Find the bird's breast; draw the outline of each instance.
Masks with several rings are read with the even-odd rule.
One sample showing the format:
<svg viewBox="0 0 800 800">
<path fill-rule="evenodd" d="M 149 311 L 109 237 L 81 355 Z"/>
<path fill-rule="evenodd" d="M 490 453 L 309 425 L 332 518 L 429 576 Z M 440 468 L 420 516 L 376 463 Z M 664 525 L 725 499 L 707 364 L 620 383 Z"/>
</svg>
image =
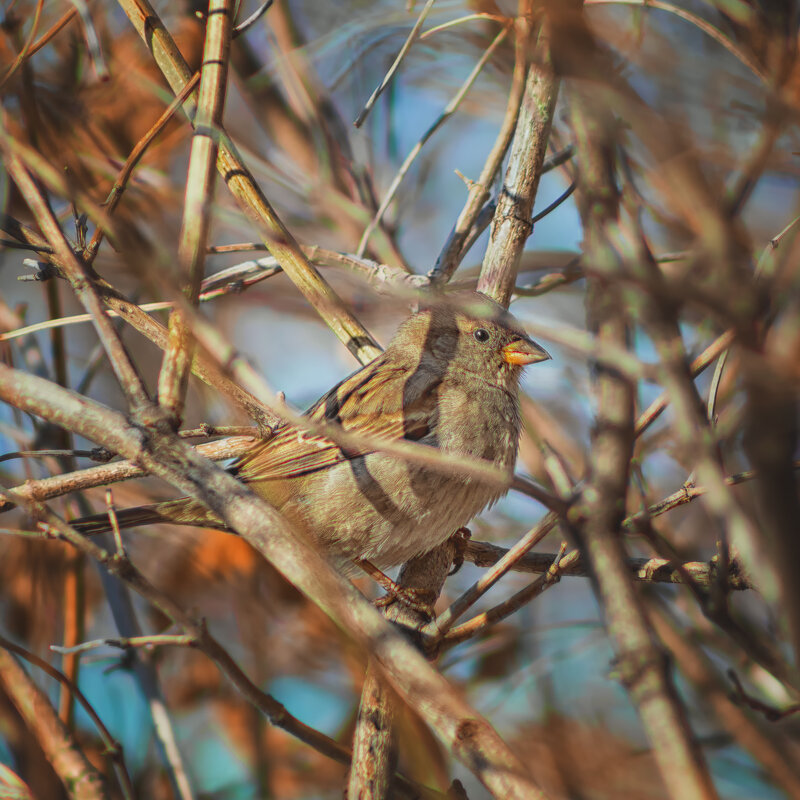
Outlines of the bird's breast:
<svg viewBox="0 0 800 800">
<path fill-rule="evenodd" d="M 505 492 L 497 484 L 407 461 L 387 453 L 374 452 L 345 460 L 331 467 L 306 476 L 302 481 L 285 481 L 281 483 L 277 506 L 292 525 L 310 535 L 343 567 L 348 559 L 366 558 L 382 568 L 398 564 L 437 546 Z M 491 461 L 500 468 L 511 469 L 516 457 L 519 428 L 519 413 L 515 399 L 502 390 L 489 391 L 449 386 L 439 393 L 435 427 L 419 441 L 447 453 Z"/>
<path fill-rule="evenodd" d="M 490 461 L 502 468 L 511 468 L 516 458 L 520 425 L 518 400 L 505 390 L 491 385 L 471 384 L 450 386 L 441 393 L 439 400 L 439 423 L 436 430 L 436 446 L 444 451 Z"/>
</svg>

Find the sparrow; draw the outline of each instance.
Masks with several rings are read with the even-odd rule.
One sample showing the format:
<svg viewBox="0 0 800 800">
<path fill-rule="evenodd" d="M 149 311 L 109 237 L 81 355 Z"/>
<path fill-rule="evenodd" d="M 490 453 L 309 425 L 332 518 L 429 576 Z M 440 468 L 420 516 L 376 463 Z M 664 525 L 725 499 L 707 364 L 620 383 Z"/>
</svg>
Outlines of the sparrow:
<svg viewBox="0 0 800 800">
<path fill-rule="evenodd" d="M 305 413 L 311 421 L 338 425 L 345 431 L 420 443 L 452 455 L 486 460 L 511 476 L 516 459 L 520 429 L 519 382 L 523 367 L 549 359 L 550 355 L 527 335 L 519 322 L 500 305 L 477 292 L 460 292 L 435 302 L 406 319 L 382 354 L 332 388 Z M 345 575 L 363 559 L 383 570 L 434 549 L 507 492 L 508 486 L 406 460 L 379 450 L 342 447 L 326 436 L 286 422 L 279 425 L 271 437 L 255 445 L 229 468 L 236 476 L 280 512 L 294 530 L 312 539 Z M 196 499 L 184 498 L 116 512 L 120 528 L 165 523 L 225 528 L 220 519 Z M 107 514 L 100 514 L 72 522 L 79 532 L 96 533 L 112 530 Z"/>
</svg>

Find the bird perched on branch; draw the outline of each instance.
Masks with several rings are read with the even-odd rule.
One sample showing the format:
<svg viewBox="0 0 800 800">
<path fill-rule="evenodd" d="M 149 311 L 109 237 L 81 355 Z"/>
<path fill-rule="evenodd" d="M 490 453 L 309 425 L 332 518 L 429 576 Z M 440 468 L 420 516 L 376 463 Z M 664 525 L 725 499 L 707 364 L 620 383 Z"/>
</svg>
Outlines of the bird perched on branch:
<svg viewBox="0 0 800 800">
<path fill-rule="evenodd" d="M 294 529 L 310 537 L 346 573 L 354 562 L 366 560 L 379 567 L 396 565 L 433 549 L 508 490 L 507 483 L 464 474 L 455 467 L 414 461 L 376 449 L 374 439 L 417 442 L 449 456 L 482 459 L 510 476 L 517 454 L 520 425 L 518 386 L 523 366 L 549 359 L 547 352 L 528 337 L 518 322 L 502 307 L 479 293 L 456 293 L 411 316 L 401 326 L 384 353 L 334 387 L 306 412 L 312 431 L 288 422 L 278 426 L 270 438 L 256 445 L 230 468 L 234 474 L 279 511 Z M 117 512 L 120 528 L 164 522 L 223 528 L 220 518 L 195 499 L 183 498 Z M 72 523 L 82 533 L 100 533 L 111 529 L 107 515 L 96 515 Z M 369 443 L 335 443 L 336 431 L 370 436 Z M 328 436 L 318 428 L 320 424 L 333 425 Z"/>
</svg>

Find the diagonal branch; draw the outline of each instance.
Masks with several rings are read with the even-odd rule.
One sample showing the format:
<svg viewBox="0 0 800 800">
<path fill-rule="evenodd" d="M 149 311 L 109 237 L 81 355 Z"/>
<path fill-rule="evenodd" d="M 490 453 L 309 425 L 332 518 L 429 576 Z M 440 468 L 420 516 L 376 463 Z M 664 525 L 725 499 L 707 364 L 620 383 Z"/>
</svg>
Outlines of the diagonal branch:
<svg viewBox="0 0 800 800">
<path fill-rule="evenodd" d="M 396 692 L 423 717 L 457 759 L 461 760 L 494 795 L 514 800 L 543 797 L 528 772 L 487 721 L 462 699 L 459 693 L 345 581 L 341 578 L 309 543 L 290 532 L 280 514 L 226 472 L 206 461 L 162 425 L 158 435 L 134 425 L 121 415 L 40 378 L 0 365 L 0 399 L 22 409 L 67 427 L 130 459 L 178 489 L 207 504 L 226 524 L 244 538 L 297 587 L 376 658 Z"/>
<path fill-rule="evenodd" d="M 220 141 L 217 169 L 245 215 L 255 226 L 271 254 L 277 259 L 291 280 L 337 336 L 361 363 L 367 363 L 380 353 L 380 349 L 366 330 L 347 309 L 334 291 L 304 255 L 292 235 L 280 219 L 242 160 L 224 129 L 220 127 Z M 179 94 L 191 77 L 191 73 L 177 46 L 155 11 L 147 0 L 119 0 L 121 6 L 145 44 L 150 49 L 157 64 L 174 93 Z M 197 102 L 190 97 L 184 106 L 192 118 Z"/>
<path fill-rule="evenodd" d="M 78 298 L 93 319 L 96 330 L 107 353 L 113 370 L 133 410 L 143 410 L 151 404 L 141 377 L 129 357 L 117 333 L 105 312 L 101 298 L 90 278 L 89 272 L 73 252 L 54 215 L 38 187 L 18 156 L 4 143 L 0 145 L 6 158 L 6 168 L 28 204 L 50 246 L 59 259 L 63 270 Z"/>
<path fill-rule="evenodd" d="M 632 580 L 619 532 L 625 508 L 630 467 L 635 440 L 635 385 L 614 370 L 602 366 L 594 375 L 594 392 L 597 409 L 593 436 L 591 473 L 576 509 L 574 533 L 591 567 L 610 636 L 614 643 L 621 679 L 639 713 L 667 790 L 674 800 L 707 800 L 717 795 L 697 743 L 693 739 L 685 711 L 671 679 L 667 658 L 652 632 L 639 595 Z M 623 308 L 618 269 L 619 258 L 606 233 L 618 221 L 619 197 L 615 181 L 615 140 L 613 119 L 591 102 L 587 94 L 574 93 L 572 115 L 579 159 L 579 208 L 585 231 L 584 249 L 596 275 L 588 285 L 588 321 L 600 339 L 626 348 L 630 332 Z"/>
<path fill-rule="evenodd" d="M 484 258 L 477 288 L 507 307 L 515 282 L 521 256 L 526 242 L 532 231 L 532 211 L 543 166 L 558 94 L 559 82 L 552 69 L 548 18 L 542 17 L 534 59 L 529 69 L 503 187 L 493 219 L 489 245 Z"/>
<path fill-rule="evenodd" d="M 193 306 L 197 305 L 202 281 L 215 185 L 218 144 L 218 131 L 222 126 L 227 84 L 228 62 L 234 9 L 231 0 L 211 0 L 208 9 L 206 33 L 196 115 L 186 185 L 185 199 L 178 250 L 178 264 L 187 301 Z M 171 312 L 169 320 L 169 342 L 162 361 L 158 384 L 159 403 L 178 427 L 182 416 L 192 359 L 195 347 L 188 321 L 179 305 Z"/>
<path fill-rule="evenodd" d="M 75 800 L 107 800 L 111 797 L 100 775 L 86 758 L 77 742 L 58 717 L 47 697 L 34 683 L 7 649 L 0 648 L 0 686 L 8 696 L 35 737 L 56 773 Z"/>
</svg>

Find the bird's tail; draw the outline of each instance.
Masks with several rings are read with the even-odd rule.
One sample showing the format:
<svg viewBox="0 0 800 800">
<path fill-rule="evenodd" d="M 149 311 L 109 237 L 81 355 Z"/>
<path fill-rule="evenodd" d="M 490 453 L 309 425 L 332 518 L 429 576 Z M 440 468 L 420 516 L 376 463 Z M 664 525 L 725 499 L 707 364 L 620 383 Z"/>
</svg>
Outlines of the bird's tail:
<svg viewBox="0 0 800 800">
<path fill-rule="evenodd" d="M 120 529 L 136 527 L 149 524 L 164 523 L 226 529 L 222 520 L 205 506 L 192 498 L 187 497 L 179 499 L 125 509 L 116 512 L 117 523 Z M 108 513 L 103 513 L 80 518 L 69 523 L 79 532 L 88 535 L 95 535 L 112 531 L 113 529 Z"/>
</svg>

